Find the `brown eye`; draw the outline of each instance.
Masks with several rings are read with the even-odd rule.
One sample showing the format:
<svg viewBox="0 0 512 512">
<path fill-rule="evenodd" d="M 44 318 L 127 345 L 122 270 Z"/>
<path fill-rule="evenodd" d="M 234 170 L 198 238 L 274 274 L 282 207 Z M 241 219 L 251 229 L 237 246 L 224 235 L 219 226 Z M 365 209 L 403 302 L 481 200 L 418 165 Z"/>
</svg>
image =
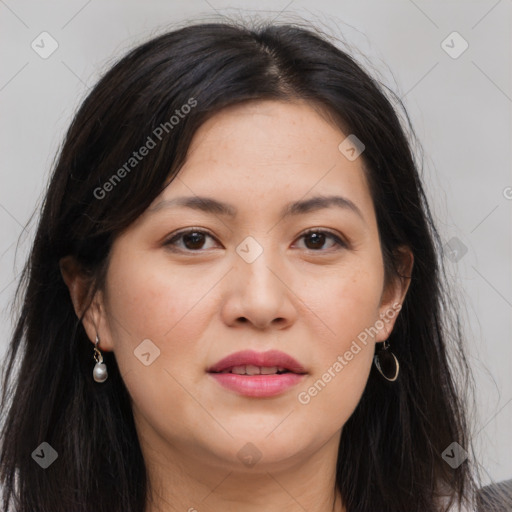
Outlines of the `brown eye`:
<svg viewBox="0 0 512 512">
<path fill-rule="evenodd" d="M 301 238 L 303 238 L 305 242 L 306 249 L 317 251 L 321 250 L 324 246 L 327 240 L 329 239 L 333 242 L 330 247 L 346 247 L 346 244 L 336 235 L 328 231 L 320 230 L 310 230 L 302 235 Z"/>
<path fill-rule="evenodd" d="M 203 233 L 199 232 L 192 232 L 182 235 L 182 237 L 184 244 L 187 249 L 199 249 L 203 247 L 205 237 Z"/>
<path fill-rule="evenodd" d="M 305 236 L 305 240 L 310 242 L 310 246 L 307 242 L 306 245 L 309 249 L 318 249 L 322 247 L 324 245 L 326 237 L 324 233 L 318 232 L 315 232 L 308 234 Z"/>
<path fill-rule="evenodd" d="M 190 229 L 175 235 L 164 244 L 164 245 L 173 249 L 175 248 L 184 252 L 198 252 L 205 248 L 205 245 L 208 238 L 213 239 L 213 237 L 208 233 L 204 231 L 196 229 Z M 212 247 L 206 247 L 207 249 Z"/>
</svg>

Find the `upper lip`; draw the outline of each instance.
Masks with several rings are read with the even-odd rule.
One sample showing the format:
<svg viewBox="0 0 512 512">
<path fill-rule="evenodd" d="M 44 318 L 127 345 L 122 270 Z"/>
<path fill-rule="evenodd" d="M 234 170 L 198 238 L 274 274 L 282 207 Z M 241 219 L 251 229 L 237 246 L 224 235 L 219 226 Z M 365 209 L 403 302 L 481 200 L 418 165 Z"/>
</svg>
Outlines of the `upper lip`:
<svg viewBox="0 0 512 512">
<path fill-rule="evenodd" d="M 220 372 L 236 366 L 251 365 L 262 367 L 281 367 L 291 372 L 301 374 L 307 373 L 305 368 L 291 356 L 283 352 L 276 350 L 271 350 L 264 352 L 258 352 L 250 350 L 244 350 L 232 354 L 222 359 L 207 369 L 207 372 Z"/>
</svg>

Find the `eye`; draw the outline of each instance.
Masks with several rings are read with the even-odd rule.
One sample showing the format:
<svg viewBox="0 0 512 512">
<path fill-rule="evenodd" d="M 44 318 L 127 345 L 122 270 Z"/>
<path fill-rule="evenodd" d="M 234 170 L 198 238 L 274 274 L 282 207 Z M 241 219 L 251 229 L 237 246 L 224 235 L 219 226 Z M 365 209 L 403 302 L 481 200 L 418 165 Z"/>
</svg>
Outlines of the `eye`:
<svg viewBox="0 0 512 512">
<path fill-rule="evenodd" d="M 304 238 L 306 246 L 306 249 L 317 251 L 323 247 L 326 242 L 329 238 L 333 243 L 330 247 L 347 247 L 347 244 L 339 237 L 335 234 L 329 231 L 317 229 L 311 229 L 306 232 L 302 234 L 300 238 Z"/>
<path fill-rule="evenodd" d="M 209 247 L 204 247 L 206 238 L 214 239 L 208 232 L 198 229 L 189 229 L 178 233 L 163 244 L 166 246 L 171 246 L 176 247 L 180 250 L 187 252 L 191 252 L 211 248 Z M 182 241 L 182 244 L 177 243 Z"/>
<path fill-rule="evenodd" d="M 205 246 L 205 241 L 209 238 L 214 240 L 214 237 L 204 230 L 192 228 L 177 233 L 164 243 L 165 246 L 170 246 L 184 252 L 199 252 L 213 247 Z M 331 248 L 347 247 L 347 244 L 338 236 L 330 231 L 313 228 L 302 234 L 300 238 L 305 240 L 306 246 L 305 248 L 316 252 L 325 252 L 320 250 L 324 247 L 327 240 L 331 240 Z"/>
</svg>

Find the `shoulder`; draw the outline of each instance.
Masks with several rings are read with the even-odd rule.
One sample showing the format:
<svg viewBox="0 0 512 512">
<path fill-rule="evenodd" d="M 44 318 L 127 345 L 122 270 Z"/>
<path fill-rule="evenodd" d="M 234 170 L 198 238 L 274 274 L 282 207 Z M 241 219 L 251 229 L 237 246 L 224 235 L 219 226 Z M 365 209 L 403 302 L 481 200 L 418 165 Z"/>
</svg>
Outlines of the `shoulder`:
<svg viewBox="0 0 512 512">
<path fill-rule="evenodd" d="M 479 512 L 479 510 L 469 505 L 462 505 L 454 504 L 453 506 L 449 508 L 447 512 Z"/>
<path fill-rule="evenodd" d="M 477 493 L 477 507 L 475 512 L 510 512 L 512 509 L 512 479 L 490 484 L 479 489 Z"/>
<path fill-rule="evenodd" d="M 475 508 L 475 507 L 468 504 L 464 504 L 460 505 L 456 503 L 455 502 L 448 510 L 447 508 L 447 512 L 480 512 L 479 509 Z"/>
<path fill-rule="evenodd" d="M 469 503 L 461 504 L 454 503 L 446 512 L 512 512 L 512 479 L 504 481 L 493 483 L 478 489 L 475 496 L 472 504 Z M 446 496 L 441 501 L 442 504 L 447 505 L 450 497 Z"/>
</svg>

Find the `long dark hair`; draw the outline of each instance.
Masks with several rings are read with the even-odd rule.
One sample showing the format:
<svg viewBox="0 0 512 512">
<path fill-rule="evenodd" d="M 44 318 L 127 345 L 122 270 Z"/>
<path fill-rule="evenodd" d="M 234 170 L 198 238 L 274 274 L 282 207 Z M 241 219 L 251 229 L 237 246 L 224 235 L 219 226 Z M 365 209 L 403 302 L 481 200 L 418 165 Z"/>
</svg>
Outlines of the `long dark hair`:
<svg viewBox="0 0 512 512">
<path fill-rule="evenodd" d="M 410 287 L 389 342 L 401 366 L 397 382 L 386 382 L 373 367 L 359 405 L 343 428 L 337 463 L 337 483 L 349 512 L 426 512 L 442 510 L 436 496 L 443 491 L 459 500 L 476 489 L 470 459 L 452 469 L 442 454 L 454 441 L 469 452 L 467 398 L 462 391 L 472 383 L 464 352 L 462 330 L 445 287 L 442 247 L 420 179 L 418 162 L 409 139 L 414 134 L 406 113 L 402 120 L 392 104 L 401 100 L 362 69 L 351 56 L 315 30 L 293 25 L 225 23 L 194 24 L 160 35 L 132 50 L 105 74 L 82 103 L 66 135 L 47 190 L 32 250 L 16 292 L 21 306 L 4 369 L 2 407 L 8 409 L 1 435 L 0 475 L 3 488 L 3 511 L 11 504 L 17 512 L 143 512 L 147 498 L 147 476 L 127 392 L 112 353 L 104 353 L 110 377 L 101 387 L 92 380 L 92 346 L 76 313 L 59 269 L 59 259 L 72 254 L 90 280 L 91 295 L 103 286 L 111 245 L 117 234 L 138 218 L 182 167 L 192 137 L 204 121 L 227 106 L 251 100 L 305 100 L 328 111 L 345 134 L 354 134 L 366 145 L 362 157 L 375 208 L 387 278 L 400 273 L 398 246 L 406 245 L 414 252 L 414 263 Z M 45 441 L 59 454 L 57 460 L 43 471 L 32 454 Z M 150 136 L 157 145 L 135 165 L 122 167 L 147 142 Z"/>
</svg>

